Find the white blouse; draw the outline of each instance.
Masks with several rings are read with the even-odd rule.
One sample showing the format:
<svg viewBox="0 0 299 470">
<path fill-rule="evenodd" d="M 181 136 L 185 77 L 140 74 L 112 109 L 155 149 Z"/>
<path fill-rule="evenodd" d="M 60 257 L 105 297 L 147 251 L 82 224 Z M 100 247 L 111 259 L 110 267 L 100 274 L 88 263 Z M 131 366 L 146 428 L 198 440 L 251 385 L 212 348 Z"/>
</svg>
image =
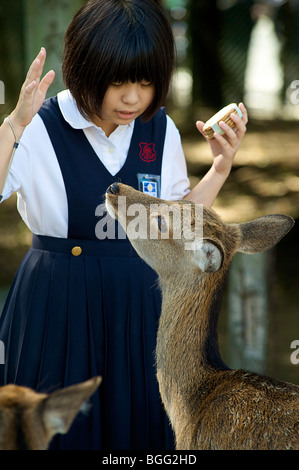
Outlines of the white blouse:
<svg viewBox="0 0 299 470">
<path fill-rule="evenodd" d="M 68 211 L 67 198 L 61 170 L 48 134 L 43 122 L 38 113 L 26 128 L 23 134 L 18 148 L 15 153 L 3 192 L 3 200 L 7 199 L 13 192 L 17 192 L 18 202 L 18 210 L 25 223 L 33 233 L 43 235 L 66 238 L 68 230 Z M 67 89 L 58 94 L 58 103 L 64 119 L 75 129 L 82 129 L 97 155 L 110 173 L 114 175 L 121 169 L 126 160 L 134 127 L 134 122 L 128 125 L 120 126 L 107 138 L 101 128 L 93 124 L 81 115 L 72 96 Z M 184 154 L 182 148 L 180 135 L 175 125 L 168 115 L 161 173 L 161 198 L 168 200 L 180 200 L 189 192 L 189 182 Z"/>
</svg>

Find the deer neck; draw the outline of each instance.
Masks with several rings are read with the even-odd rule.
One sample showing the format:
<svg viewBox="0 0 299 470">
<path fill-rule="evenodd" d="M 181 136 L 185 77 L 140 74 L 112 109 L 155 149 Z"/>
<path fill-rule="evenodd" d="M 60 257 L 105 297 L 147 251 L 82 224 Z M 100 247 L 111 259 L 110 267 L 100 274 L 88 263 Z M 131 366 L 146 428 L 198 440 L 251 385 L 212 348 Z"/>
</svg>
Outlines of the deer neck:
<svg viewBox="0 0 299 470">
<path fill-rule="evenodd" d="M 219 370 L 227 369 L 221 358 L 218 346 L 217 329 L 218 317 L 220 309 L 224 280 L 223 275 L 216 273 L 208 276 L 199 275 L 192 281 L 184 282 L 177 280 L 177 283 L 161 283 L 162 295 L 162 309 L 157 338 L 156 356 L 158 377 L 160 384 L 163 388 L 164 400 L 169 400 L 173 386 L 182 395 L 191 395 L 196 391 L 197 397 L 200 384 L 206 381 L 207 377 Z"/>
</svg>

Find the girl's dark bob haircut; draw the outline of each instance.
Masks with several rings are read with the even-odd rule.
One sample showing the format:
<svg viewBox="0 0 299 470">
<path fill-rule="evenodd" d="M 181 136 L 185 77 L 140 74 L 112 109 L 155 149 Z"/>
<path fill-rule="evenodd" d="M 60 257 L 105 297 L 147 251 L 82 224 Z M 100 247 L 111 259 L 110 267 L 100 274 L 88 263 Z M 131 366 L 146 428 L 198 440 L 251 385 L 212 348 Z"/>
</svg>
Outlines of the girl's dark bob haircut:
<svg viewBox="0 0 299 470">
<path fill-rule="evenodd" d="M 62 68 L 64 81 L 75 100 L 80 112 L 85 118 L 91 120 L 96 116 L 101 118 L 101 110 L 104 97 L 109 86 L 114 83 L 137 82 L 144 80 L 153 83 L 155 91 L 154 99 L 142 116 L 144 120 L 150 119 L 160 107 L 164 104 L 168 91 L 174 64 L 175 48 L 172 30 L 165 13 L 158 0 L 89 0 L 78 12 L 74 17 L 66 32 L 64 42 L 64 56 Z"/>
</svg>

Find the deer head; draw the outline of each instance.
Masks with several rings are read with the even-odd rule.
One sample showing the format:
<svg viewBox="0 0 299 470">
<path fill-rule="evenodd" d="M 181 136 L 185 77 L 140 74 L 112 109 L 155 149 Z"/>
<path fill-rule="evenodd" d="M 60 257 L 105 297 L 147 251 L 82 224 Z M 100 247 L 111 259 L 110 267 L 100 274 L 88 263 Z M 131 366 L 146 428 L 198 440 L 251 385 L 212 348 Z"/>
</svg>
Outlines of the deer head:
<svg viewBox="0 0 299 470">
<path fill-rule="evenodd" d="M 106 206 L 109 213 L 120 222 L 137 253 L 165 280 L 170 276 L 173 283 L 176 272 L 180 278 L 197 273 L 209 273 L 228 268 L 231 259 L 235 252 L 252 253 L 262 252 L 275 246 L 279 241 L 292 227 L 294 222 L 291 217 L 284 215 L 270 215 L 258 218 L 250 222 L 238 224 L 228 224 L 223 222 L 213 209 L 200 206 L 186 200 L 171 202 L 149 196 L 121 183 L 115 183 L 106 190 Z"/>
</svg>

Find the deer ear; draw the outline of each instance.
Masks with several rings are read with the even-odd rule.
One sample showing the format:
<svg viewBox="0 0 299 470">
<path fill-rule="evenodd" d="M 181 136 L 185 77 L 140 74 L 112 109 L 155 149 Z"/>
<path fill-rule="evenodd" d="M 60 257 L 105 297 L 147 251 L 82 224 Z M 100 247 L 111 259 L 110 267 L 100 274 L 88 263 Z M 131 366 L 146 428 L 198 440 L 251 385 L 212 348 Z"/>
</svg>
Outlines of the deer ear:
<svg viewBox="0 0 299 470">
<path fill-rule="evenodd" d="M 223 257 L 223 253 L 221 249 L 214 241 L 207 239 L 203 239 L 203 240 L 194 244 L 193 259 L 194 263 L 204 272 L 210 273 L 215 272 L 219 270 L 222 264 Z"/>
<path fill-rule="evenodd" d="M 43 420 L 49 436 L 51 437 L 58 433 L 62 434 L 67 433 L 76 416 L 88 398 L 93 394 L 100 384 L 101 380 L 101 377 L 94 377 L 94 378 L 76 385 L 70 386 L 52 393 L 46 397 L 43 406 Z"/>
<path fill-rule="evenodd" d="M 273 247 L 287 234 L 294 224 L 294 220 L 292 217 L 284 215 L 267 215 L 246 223 L 239 224 L 239 228 L 241 231 L 241 241 L 238 250 L 239 252 L 251 254 L 265 251 Z"/>
</svg>

